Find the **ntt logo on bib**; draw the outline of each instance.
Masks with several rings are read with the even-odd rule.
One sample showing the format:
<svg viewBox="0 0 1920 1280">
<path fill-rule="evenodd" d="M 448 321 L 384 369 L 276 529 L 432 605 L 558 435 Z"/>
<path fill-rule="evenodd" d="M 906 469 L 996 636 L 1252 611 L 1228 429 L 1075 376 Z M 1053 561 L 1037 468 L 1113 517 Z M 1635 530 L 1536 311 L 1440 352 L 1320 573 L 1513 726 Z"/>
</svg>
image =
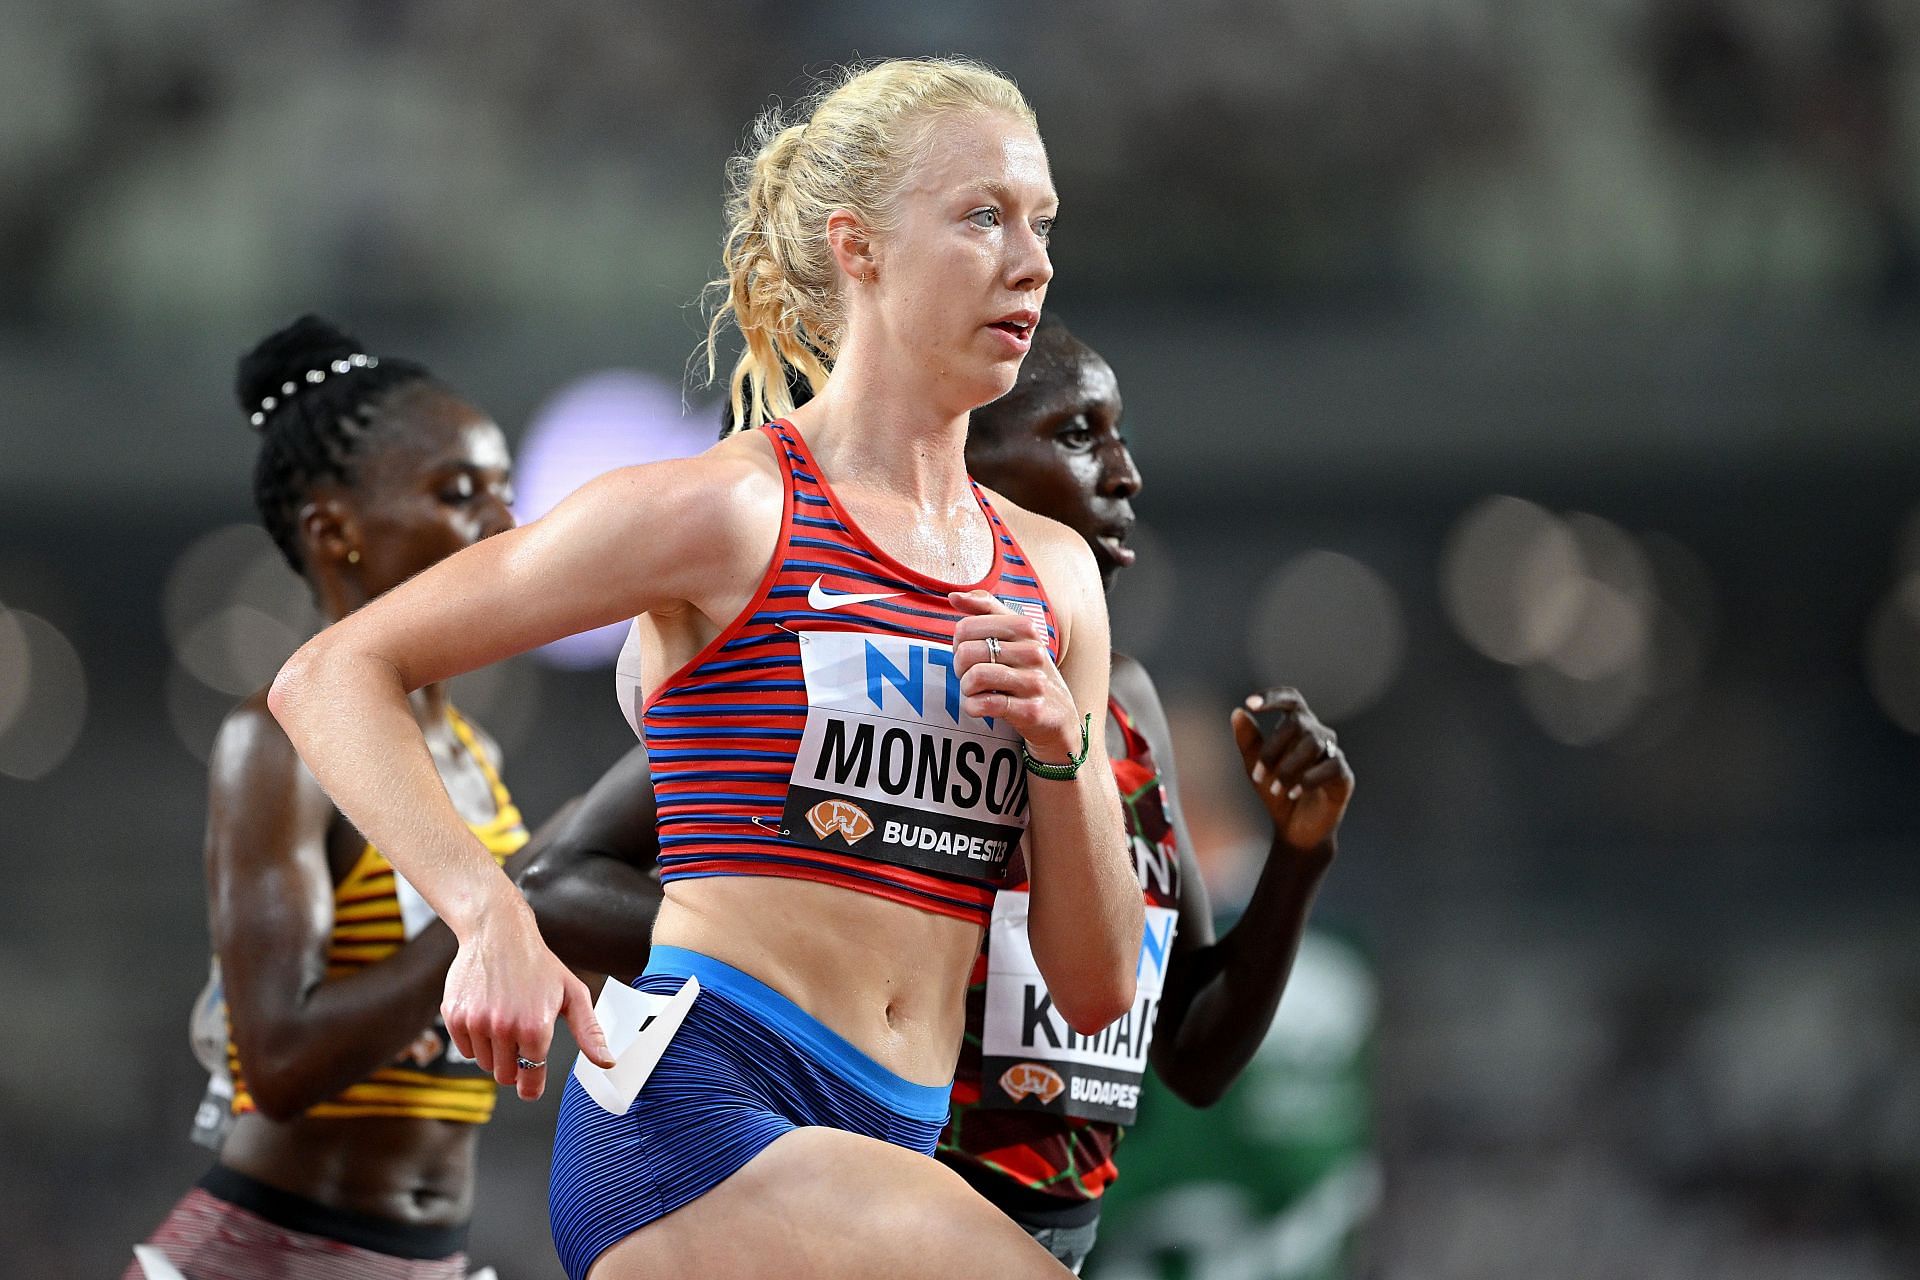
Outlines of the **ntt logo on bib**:
<svg viewBox="0 0 1920 1280">
<path fill-rule="evenodd" d="M 1006 1094 L 1016 1102 L 1023 1101 L 1029 1096 L 1036 1096 L 1042 1104 L 1051 1104 L 1065 1089 L 1067 1084 L 1059 1074 L 1045 1065 L 1030 1061 L 1015 1064 L 1002 1073 L 999 1083 Z"/>
<path fill-rule="evenodd" d="M 850 847 L 874 831 L 874 823 L 866 812 L 858 805 L 847 800 L 822 800 L 807 811 L 807 820 L 822 841 L 831 833 L 838 832 Z"/>
</svg>

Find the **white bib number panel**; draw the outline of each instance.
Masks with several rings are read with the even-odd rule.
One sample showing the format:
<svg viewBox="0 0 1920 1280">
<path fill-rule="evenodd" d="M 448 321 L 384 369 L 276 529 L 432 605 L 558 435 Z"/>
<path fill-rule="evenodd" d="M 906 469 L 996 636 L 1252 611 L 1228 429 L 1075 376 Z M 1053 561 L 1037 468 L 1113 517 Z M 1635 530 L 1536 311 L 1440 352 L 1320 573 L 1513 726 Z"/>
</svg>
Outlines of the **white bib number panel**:
<svg viewBox="0 0 1920 1280">
<path fill-rule="evenodd" d="M 1033 956 L 1027 926 L 1029 895 L 1024 891 L 999 892 L 989 927 L 987 988 L 982 1043 L 981 1105 L 1006 1109 L 1034 1109 L 1124 1125 L 1133 1124 L 1177 922 L 1177 912 L 1170 907 L 1147 906 L 1134 1006 L 1113 1023 L 1089 1037 L 1076 1034 L 1058 1012 Z"/>
<path fill-rule="evenodd" d="M 960 688 L 950 645 L 870 632 L 808 631 L 800 646 L 809 709 L 783 813 L 784 834 L 802 845 L 995 885 L 1004 882 L 1008 863 L 1028 825 L 1027 784 L 1018 735 L 1009 724 L 970 716 L 960 710 Z"/>
</svg>

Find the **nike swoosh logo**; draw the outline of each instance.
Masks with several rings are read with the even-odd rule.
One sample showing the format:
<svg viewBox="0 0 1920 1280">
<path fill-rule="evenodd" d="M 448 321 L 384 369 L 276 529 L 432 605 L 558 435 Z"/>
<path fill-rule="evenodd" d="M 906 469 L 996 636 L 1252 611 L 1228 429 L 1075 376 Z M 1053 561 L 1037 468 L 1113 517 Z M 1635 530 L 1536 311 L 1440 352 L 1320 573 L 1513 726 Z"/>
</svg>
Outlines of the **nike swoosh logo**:
<svg viewBox="0 0 1920 1280">
<path fill-rule="evenodd" d="M 878 593 L 852 593 L 844 594 L 831 592 L 823 588 L 823 578 L 817 578 L 809 590 L 807 598 L 809 606 L 815 610 L 826 611 L 844 606 L 871 602 L 896 597 L 906 593 L 900 592 Z"/>
</svg>

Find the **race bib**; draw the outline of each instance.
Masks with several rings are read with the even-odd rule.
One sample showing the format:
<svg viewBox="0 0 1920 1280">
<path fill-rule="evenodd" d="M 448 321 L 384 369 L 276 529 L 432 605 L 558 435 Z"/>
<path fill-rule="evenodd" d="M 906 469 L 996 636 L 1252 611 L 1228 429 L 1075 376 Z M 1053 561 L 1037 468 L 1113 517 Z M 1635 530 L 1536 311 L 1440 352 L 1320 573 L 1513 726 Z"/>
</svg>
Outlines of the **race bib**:
<svg viewBox="0 0 1920 1280">
<path fill-rule="evenodd" d="M 995 885 L 1004 881 L 1008 860 L 1028 827 L 1027 776 L 1020 755 L 1021 740 L 1009 724 L 969 716 L 960 711 L 960 685 L 950 645 L 870 633 L 809 631 L 800 647 L 809 709 L 783 813 L 783 833 L 802 845 Z"/>
<path fill-rule="evenodd" d="M 1124 1125 L 1133 1124 L 1177 921 L 1177 912 L 1170 907 L 1147 906 L 1134 1007 L 1094 1036 L 1078 1036 L 1053 1007 L 1051 996 L 1033 958 L 1027 927 L 1029 896 L 1024 890 L 998 893 L 989 928 L 986 998 L 982 1043 L 981 1105 L 996 1108 L 1034 1109 Z"/>
<path fill-rule="evenodd" d="M 227 1017 L 221 966 L 217 956 L 211 959 L 209 977 L 195 1001 L 189 1020 L 189 1034 L 194 1056 L 209 1074 L 206 1089 L 192 1120 L 190 1139 L 198 1145 L 218 1151 L 234 1122 L 231 1104 L 234 1090 L 227 1059 Z"/>
<path fill-rule="evenodd" d="M 230 1074 L 223 1065 L 218 1071 L 210 1073 L 206 1089 L 192 1119 L 189 1136 L 193 1143 L 214 1151 L 219 1151 L 236 1120 L 232 1110 L 233 1086 Z"/>
</svg>

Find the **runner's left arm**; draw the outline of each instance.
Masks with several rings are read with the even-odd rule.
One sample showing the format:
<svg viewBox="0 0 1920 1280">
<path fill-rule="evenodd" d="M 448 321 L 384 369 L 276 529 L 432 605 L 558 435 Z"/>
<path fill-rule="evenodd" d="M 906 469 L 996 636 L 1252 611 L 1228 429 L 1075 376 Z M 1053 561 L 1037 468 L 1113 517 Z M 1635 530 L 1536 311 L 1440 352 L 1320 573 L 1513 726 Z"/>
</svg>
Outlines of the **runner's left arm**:
<svg viewBox="0 0 1920 1280">
<path fill-rule="evenodd" d="M 1029 934 L 1034 958 L 1053 995 L 1054 1007 L 1076 1032 L 1085 1035 L 1103 1028 L 1133 1007 L 1144 918 L 1142 897 L 1128 851 L 1116 782 L 1103 744 L 1110 646 L 1103 590 L 1091 552 L 1080 536 L 1051 521 L 1022 512 L 1022 541 L 1048 585 L 1061 635 L 1061 658 L 1056 666 L 1039 625 L 985 591 L 953 593 L 951 601 L 976 615 L 962 618 L 955 631 L 955 669 L 961 673 L 962 707 L 972 716 L 1003 717 L 1019 731 L 1036 760 L 1060 764 L 1082 752 L 1083 714 L 1092 711 L 1085 758 L 1072 780 L 1056 780 L 1029 773 Z M 987 635 L 999 640 L 999 662 L 988 661 Z"/>
<path fill-rule="evenodd" d="M 1345 755 L 1325 756 L 1336 735 L 1315 717 L 1300 694 L 1290 689 L 1267 690 L 1233 711 L 1232 726 L 1243 764 L 1274 825 L 1269 853 L 1243 915 L 1225 935 L 1215 939 L 1211 910 L 1180 804 L 1177 776 L 1167 718 L 1152 679 L 1138 662 L 1116 654 L 1113 679 L 1116 694 L 1145 736 L 1162 773 L 1181 862 L 1179 924 L 1149 1057 L 1157 1073 L 1183 1102 L 1202 1107 L 1216 1103 L 1251 1061 L 1267 1033 L 1284 992 L 1317 890 L 1335 855 L 1338 828 L 1355 784 Z M 1254 713 L 1279 712 L 1272 729 L 1262 733 Z"/>
</svg>

